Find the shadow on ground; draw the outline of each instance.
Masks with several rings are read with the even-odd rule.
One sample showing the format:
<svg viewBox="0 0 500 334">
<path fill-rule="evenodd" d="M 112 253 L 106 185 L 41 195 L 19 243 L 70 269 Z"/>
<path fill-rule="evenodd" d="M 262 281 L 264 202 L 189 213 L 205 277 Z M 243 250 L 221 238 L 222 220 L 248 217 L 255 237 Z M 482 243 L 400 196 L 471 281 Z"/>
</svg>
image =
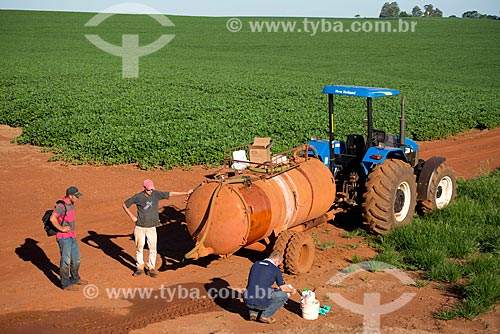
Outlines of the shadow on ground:
<svg viewBox="0 0 500 334">
<path fill-rule="evenodd" d="M 15 249 L 15 252 L 23 261 L 30 262 L 42 272 L 55 286 L 60 287 L 59 267 L 52 263 L 45 253 L 43 249 L 38 246 L 38 241 L 30 238 L 26 238 L 24 243 Z"/>
</svg>

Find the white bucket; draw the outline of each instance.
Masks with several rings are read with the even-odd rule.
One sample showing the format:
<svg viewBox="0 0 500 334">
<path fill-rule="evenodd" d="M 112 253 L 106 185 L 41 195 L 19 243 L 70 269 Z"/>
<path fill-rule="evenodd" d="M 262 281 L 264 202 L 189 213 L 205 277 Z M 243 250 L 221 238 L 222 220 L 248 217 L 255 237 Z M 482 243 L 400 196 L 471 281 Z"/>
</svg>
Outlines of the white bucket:
<svg viewBox="0 0 500 334">
<path fill-rule="evenodd" d="M 301 304 L 302 312 L 302 317 L 307 320 L 315 320 L 318 318 L 319 314 L 320 304 L 318 300 L 315 300 L 309 303 L 303 303 Z"/>
</svg>

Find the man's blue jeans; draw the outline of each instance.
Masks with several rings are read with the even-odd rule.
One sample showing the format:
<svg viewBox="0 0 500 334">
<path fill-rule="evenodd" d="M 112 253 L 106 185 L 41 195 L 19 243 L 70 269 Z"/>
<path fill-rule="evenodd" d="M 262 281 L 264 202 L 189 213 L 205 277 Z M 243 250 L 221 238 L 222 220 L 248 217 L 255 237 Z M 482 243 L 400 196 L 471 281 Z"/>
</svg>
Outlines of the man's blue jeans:
<svg viewBox="0 0 500 334">
<path fill-rule="evenodd" d="M 79 281 L 80 277 L 78 273 L 80 265 L 80 255 L 76 238 L 58 238 L 57 241 L 59 245 L 61 258 L 60 261 L 60 270 L 61 286 L 63 289 Z"/>
<path fill-rule="evenodd" d="M 263 311 L 261 316 L 268 318 L 275 314 L 275 312 L 285 304 L 289 297 L 287 293 L 283 291 L 279 290 L 274 290 L 271 295 L 271 303 L 268 307 L 264 307 L 256 305 L 246 305 L 249 309 L 250 314 L 255 313 L 256 315 L 259 311 Z"/>
</svg>

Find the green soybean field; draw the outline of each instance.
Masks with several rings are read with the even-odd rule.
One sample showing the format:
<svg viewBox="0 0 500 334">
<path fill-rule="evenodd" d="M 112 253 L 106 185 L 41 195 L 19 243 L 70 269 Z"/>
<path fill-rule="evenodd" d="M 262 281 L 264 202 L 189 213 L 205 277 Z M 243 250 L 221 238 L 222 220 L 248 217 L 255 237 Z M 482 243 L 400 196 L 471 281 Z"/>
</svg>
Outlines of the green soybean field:
<svg viewBox="0 0 500 334">
<path fill-rule="evenodd" d="M 232 33 L 227 27 L 228 18 L 168 16 L 173 26 L 165 27 L 147 15 L 112 15 L 97 26 L 85 26 L 96 13 L 77 13 L 22 11 L 0 11 L 0 67 L 0 123 L 23 128 L 17 143 L 38 145 L 54 153 L 53 158 L 76 164 L 118 164 L 137 163 L 142 169 L 198 165 L 214 166 L 221 163 L 224 149 L 250 142 L 256 137 L 271 137 L 275 143 L 273 150 L 280 151 L 307 142 L 311 136 L 328 138 L 327 97 L 321 92 L 324 85 L 355 85 L 394 88 L 406 96 L 407 135 L 416 140 L 438 139 L 474 128 L 494 128 L 500 125 L 500 21 L 450 18 L 444 19 L 415 19 L 415 31 L 394 33 L 355 32 L 253 32 L 249 23 L 264 18 L 240 18 L 242 29 Z M 138 59 L 138 77 L 124 78 L 122 74 L 122 58 L 105 52 L 94 45 L 85 37 L 87 33 L 97 35 L 108 43 L 120 46 L 124 34 L 137 34 L 141 46 L 154 42 L 162 33 L 175 36 L 167 45 L 155 52 Z M 363 133 L 364 99 L 338 98 L 334 134 L 342 139 L 347 133 Z M 393 97 L 374 102 L 374 126 L 394 133 L 398 131 L 400 97 Z M 347 26 L 355 19 L 341 19 Z M 278 20 L 301 20 L 293 18 L 274 18 Z"/>
</svg>

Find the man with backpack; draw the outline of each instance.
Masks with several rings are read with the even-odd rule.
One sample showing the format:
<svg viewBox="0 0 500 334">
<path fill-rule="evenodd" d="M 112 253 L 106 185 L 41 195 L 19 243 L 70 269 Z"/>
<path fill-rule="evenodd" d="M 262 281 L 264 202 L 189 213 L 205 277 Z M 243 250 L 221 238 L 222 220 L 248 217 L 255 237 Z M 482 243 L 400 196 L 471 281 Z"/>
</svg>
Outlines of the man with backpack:
<svg viewBox="0 0 500 334">
<path fill-rule="evenodd" d="M 75 186 L 71 186 L 66 189 L 66 195 L 57 204 L 49 219 L 57 230 L 56 237 L 60 250 L 61 257 L 60 262 L 60 272 L 61 286 L 63 290 L 75 291 L 78 290 L 77 285 L 85 285 L 89 283 L 81 279 L 78 272 L 80 265 L 80 255 L 77 242 L 75 228 L 75 217 L 74 204 L 76 200 L 83 196 Z"/>
</svg>

